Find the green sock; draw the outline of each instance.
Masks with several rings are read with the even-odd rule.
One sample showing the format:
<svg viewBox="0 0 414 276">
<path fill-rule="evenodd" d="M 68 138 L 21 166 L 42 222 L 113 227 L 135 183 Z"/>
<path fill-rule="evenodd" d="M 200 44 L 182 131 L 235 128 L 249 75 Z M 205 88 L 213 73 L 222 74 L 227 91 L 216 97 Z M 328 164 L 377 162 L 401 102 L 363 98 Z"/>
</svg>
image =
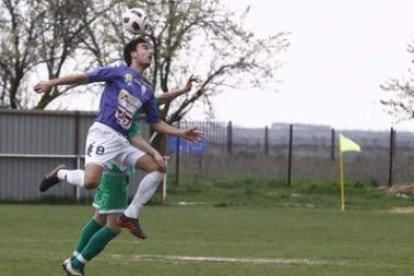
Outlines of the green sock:
<svg viewBox="0 0 414 276">
<path fill-rule="evenodd" d="M 87 262 L 91 260 L 99 254 L 111 240 L 115 238 L 118 234 L 120 233 L 106 226 L 102 228 L 102 229 L 95 233 L 86 246 L 80 253 L 76 258 L 72 259 L 72 266 L 76 269 L 81 270 Z"/>
<path fill-rule="evenodd" d="M 96 232 L 100 230 L 103 226 L 104 225 L 99 224 L 96 220 L 92 219 L 88 221 L 88 222 L 84 227 L 81 232 L 80 238 L 79 239 L 74 253 L 72 259 L 78 255 L 85 247 L 88 243 L 91 238 L 93 237 Z"/>
</svg>

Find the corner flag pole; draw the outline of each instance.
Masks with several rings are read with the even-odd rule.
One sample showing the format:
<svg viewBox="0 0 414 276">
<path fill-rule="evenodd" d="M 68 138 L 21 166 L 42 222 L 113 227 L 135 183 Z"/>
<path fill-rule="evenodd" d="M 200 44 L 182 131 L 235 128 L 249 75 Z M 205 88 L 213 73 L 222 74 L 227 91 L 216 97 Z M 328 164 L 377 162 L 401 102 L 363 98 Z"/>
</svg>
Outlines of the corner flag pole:
<svg viewBox="0 0 414 276">
<path fill-rule="evenodd" d="M 345 202 L 344 181 L 344 172 L 343 157 L 343 153 L 349 151 L 360 152 L 361 149 L 359 145 L 350 139 L 345 137 L 341 132 L 339 135 L 339 148 L 340 154 L 339 152 L 340 160 L 339 164 L 340 168 L 340 180 L 341 200 L 341 210 L 344 211 L 345 209 Z"/>
<path fill-rule="evenodd" d="M 339 154 L 340 160 L 339 164 L 340 168 L 340 187 L 341 205 L 341 210 L 344 211 L 345 209 L 345 200 L 344 183 L 344 176 L 343 159 L 343 154 L 341 150 L 340 150 Z"/>
</svg>

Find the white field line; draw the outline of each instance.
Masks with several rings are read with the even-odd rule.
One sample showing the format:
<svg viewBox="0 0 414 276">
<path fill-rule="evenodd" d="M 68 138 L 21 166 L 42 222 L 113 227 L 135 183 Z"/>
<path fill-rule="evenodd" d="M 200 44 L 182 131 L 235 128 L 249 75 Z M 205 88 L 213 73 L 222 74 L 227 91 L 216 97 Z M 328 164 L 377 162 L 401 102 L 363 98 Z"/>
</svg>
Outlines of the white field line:
<svg viewBox="0 0 414 276">
<path fill-rule="evenodd" d="M 118 259 L 138 261 L 158 261 L 173 262 L 177 262 L 216 263 L 234 263 L 238 264 L 242 263 L 249 264 L 272 264 L 295 265 L 326 265 L 331 263 L 324 261 L 317 261 L 309 259 L 298 259 L 276 258 L 268 258 L 232 257 L 222 257 L 200 256 L 191 256 L 169 255 L 130 255 L 114 254 L 110 254 L 106 256 L 109 256 Z"/>
<path fill-rule="evenodd" d="M 327 260 L 314 260 L 306 258 L 265 258 L 243 257 L 225 257 L 203 256 L 164 255 L 148 254 L 137 255 L 123 254 L 106 254 L 103 252 L 102 257 L 110 258 L 123 261 L 144 262 L 157 262 L 190 263 L 188 262 L 197 263 L 214 263 L 249 264 L 254 264 L 258 265 L 262 264 L 277 265 L 307 265 L 311 266 L 322 265 L 357 266 L 360 267 L 393 268 L 399 266 L 394 264 L 388 263 L 367 262 L 352 260 L 329 261 Z M 77 241 L 73 239 L 20 239 L 12 241 L 15 243 L 74 243 Z M 117 240 L 116 243 L 132 244 L 130 241 L 123 241 Z M 9 242 L 9 240 L 0 240 L 0 244 L 4 242 Z"/>
<path fill-rule="evenodd" d="M 266 258 L 244 257 L 224 257 L 202 256 L 165 255 L 153 255 L 149 254 L 137 255 L 111 254 L 106 254 L 104 256 L 125 262 L 157 262 L 174 263 L 178 264 L 183 263 L 210 263 L 233 264 L 270 265 L 295 265 L 318 266 L 334 266 L 357 267 L 371 267 L 388 269 L 397 267 L 396 265 L 387 263 L 367 263 L 358 261 L 344 260 L 333 261 L 323 260 L 315 260 L 304 258 Z"/>
</svg>

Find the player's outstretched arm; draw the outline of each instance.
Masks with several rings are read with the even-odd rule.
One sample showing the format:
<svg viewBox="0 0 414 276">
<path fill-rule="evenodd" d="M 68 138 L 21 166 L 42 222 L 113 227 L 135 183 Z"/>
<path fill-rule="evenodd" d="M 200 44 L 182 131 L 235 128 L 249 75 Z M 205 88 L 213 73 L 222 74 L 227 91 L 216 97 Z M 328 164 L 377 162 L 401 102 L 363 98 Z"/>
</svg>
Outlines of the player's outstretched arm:
<svg viewBox="0 0 414 276">
<path fill-rule="evenodd" d="M 87 74 L 85 73 L 79 73 L 81 74 L 76 74 L 70 75 L 63 77 L 52 79 L 45 81 L 41 81 L 37 83 L 34 87 L 34 91 L 37 93 L 46 93 L 50 91 L 54 86 L 65 85 L 75 85 L 84 84 L 89 82 L 89 78 Z"/>
<path fill-rule="evenodd" d="M 183 138 L 192 142 L 199 142 L 204 137 L 204 133 L 200 131 L 196 128 L 186 129 L 179 129 L 175 127 L 169 125 L 163 121 L 151 125 L 154 131 L 156 131 L 162 134 L 174 136 L 178 137 Z"/>
<path fill-rule="evenodd" d="M 191 75 L 189 79 L 188 79 L 185 87 L 181 89 L 176 90 L 164 93 L 158 97 L 160 104 L 165 104 L 170 102 L 176 98 L 177 97 L 187 93 L 191 91 L 193 83 L 200 83 L 201 81 L 199 77 L 197 76 Z"/>
</svg>

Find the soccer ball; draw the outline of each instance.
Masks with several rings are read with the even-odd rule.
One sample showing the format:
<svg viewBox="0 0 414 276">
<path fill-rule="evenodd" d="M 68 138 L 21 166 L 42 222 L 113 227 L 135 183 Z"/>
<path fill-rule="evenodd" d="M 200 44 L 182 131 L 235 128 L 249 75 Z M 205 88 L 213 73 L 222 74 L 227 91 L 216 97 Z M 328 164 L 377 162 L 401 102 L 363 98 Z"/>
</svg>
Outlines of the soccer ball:
<svg viewBox="0 0 414 276">
<path fill-rule="evenodd" d="M 151 24 L 149 19 L 145 11 L 139 8 L 131 8 L 122 14 L 123 22 L 123 26 L 126 31 L 132 34 L 137 35 L 148 33 L 151 29 Z"/>
</svg>

